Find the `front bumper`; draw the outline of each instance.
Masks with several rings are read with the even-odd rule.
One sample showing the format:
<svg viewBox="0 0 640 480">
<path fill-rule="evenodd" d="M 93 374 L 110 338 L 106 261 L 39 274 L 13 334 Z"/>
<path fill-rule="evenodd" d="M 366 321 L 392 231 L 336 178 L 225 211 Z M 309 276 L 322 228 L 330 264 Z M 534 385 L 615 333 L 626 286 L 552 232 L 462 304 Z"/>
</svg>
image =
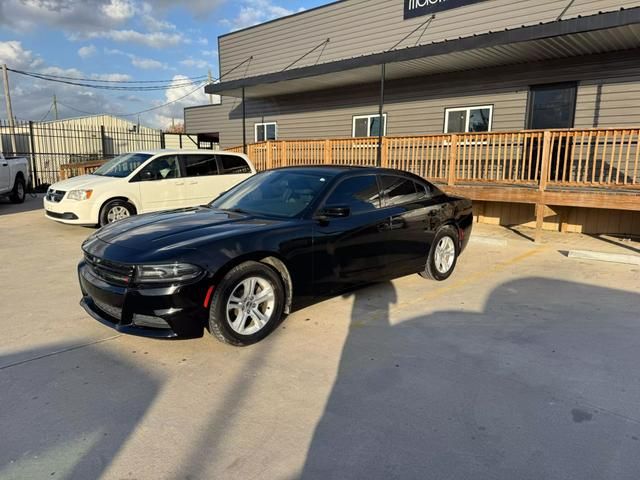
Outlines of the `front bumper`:
<svg viewBox="0 0 640 480">
<path fill-rule="evenodd" d="M 94 274 L 84 261 L 78 265 L 78 273 L 82 295 L 81 306 L 95 319 L 121 333 L 154 338 L 202 338 L 209 311 L 204 308 L 203 302 L 208 288 L 206 282 L 202 281 L 194 284 L 156 288 L 121 287 L 109 284 Z"/>
<path fill-rule="evenodd" d="M 64 199 L 59 202 L 52 202 L 44 198 L 43 203 L 45 212 L 45 216 L 50 219 L 63 223 L 81 225 L 94 225 L 98 223 L 98 220 L 93 213 L 93 202 L 87 201 L 82 202 L 78 201 Z"/>
</svg>

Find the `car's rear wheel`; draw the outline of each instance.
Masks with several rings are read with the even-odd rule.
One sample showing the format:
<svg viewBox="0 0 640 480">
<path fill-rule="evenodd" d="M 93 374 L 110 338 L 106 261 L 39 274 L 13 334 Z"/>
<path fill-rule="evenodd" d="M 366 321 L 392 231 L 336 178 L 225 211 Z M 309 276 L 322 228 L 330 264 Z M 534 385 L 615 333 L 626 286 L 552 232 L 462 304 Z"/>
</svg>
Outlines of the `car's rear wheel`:
<svg viewBox="0 0 640 480">
<path fill-rule="evenodd" d="M 24 202 L 26 195 L 26 184 L 24 179 L 21 176 L 16 178 L 13 190 L 10 196 L 11 203 L 19 204 Z"/>
<path fill-rule="evenodd" d="M 270 334 L 279 324 L 283 316 L 285 301 L 285 290 L 279 274 L 273 268 L 261 263 L 252 261 L 243 263 L 235 267 L 227 274 L 216 288 L 211 303 L 209 319 L 209 330 L 212 335 L 222 342 L 238 346 L 246 346 L 254 344 L 260 341 Z"/>
<path fill-rule="evenodd" d="M 117 199 L 108 202 L 102 207 L 100 215 L 100 226 L 104 226 L 111 223 L 128 218 L 136 213 L 135 208 L 128 201 Z"/>
<path fill-rule="evenodd" d="M 430 251 L 425 269 L 420 275 L 424 278 L 439 281 L 443 281 L 449 278 L 455 269 L 459 252 L 459 246 L 457 230 L 450 226 L 440 229 L 436 235 Z"/>
</svg>

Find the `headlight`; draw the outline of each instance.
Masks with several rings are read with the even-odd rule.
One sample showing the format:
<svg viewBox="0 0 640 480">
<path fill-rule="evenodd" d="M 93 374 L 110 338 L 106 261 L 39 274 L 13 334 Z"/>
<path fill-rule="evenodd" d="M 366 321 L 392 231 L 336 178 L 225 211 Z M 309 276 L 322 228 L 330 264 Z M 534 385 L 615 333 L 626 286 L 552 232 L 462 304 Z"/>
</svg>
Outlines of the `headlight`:
<svg viewBox="0 0 640 480">
<path fill-rule="evenodd" d="M 143 283 L 157 283 L 184 282 L 195 279 L 201 275 L 203 270 L 195 265 L 180 263 L 175 264 L 159 265 L 141 265 L 136 267 L 136 281 Z"/>
<path fill-rule="evenodd" d="M 92 195 L 93 191 L 94 190 L 73 190 L 68 193 L 67 198 L 67 199 L 72 200 L 82 201 L 90 199 Z"/>
</svg>

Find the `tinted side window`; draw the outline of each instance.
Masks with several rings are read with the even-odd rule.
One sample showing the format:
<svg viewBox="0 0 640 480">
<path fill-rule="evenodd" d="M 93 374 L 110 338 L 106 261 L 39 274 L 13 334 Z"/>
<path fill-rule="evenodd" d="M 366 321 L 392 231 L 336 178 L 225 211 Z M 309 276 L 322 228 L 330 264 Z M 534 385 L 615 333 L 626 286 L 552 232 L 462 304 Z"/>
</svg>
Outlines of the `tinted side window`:
<svg viewBox="0 0 640 480">
<path fill-rule="evenodd" d="M 184 155 L 182 156 L 185 169 L 185 176 L 190 177 L 209 176 L 218 174 L 218 169 L 215 155 Z"/>
<path fill-rule="evenodd" d="M 180 174 L 178 157 L 174 154 L 169 156 L 164 156 L 151 161 L 148 165 L 144 167 L 138 175 L 138 179 L 141 181 L 152 181 L 168 179 L 179 178 Z"/>
<path fill-rule="evenodd" d="M 426 194 L 424 186 L 420 185 L 409 179 L 404 177 L 388 176 L 381 176 L 381 184 L 384 200 L 386 206 L 393 206 L 417 201 L 425 198 Z"/>
<path fill-rule="evenodd" d="M 252 172 L 249 166 L 243 158 L 232 155 L 222 155 L 220 156 L 222 171 L 223 174 L 248 174 Z"/>
<path fill-rule="evenodd" d="M 329 197 L 325 203 L 328 206 L 349 206 L 352 214 L 369 211 L 380 208 L 380 195 L 375 175 L 348 178 L 340 183 Z"/>
</svg>

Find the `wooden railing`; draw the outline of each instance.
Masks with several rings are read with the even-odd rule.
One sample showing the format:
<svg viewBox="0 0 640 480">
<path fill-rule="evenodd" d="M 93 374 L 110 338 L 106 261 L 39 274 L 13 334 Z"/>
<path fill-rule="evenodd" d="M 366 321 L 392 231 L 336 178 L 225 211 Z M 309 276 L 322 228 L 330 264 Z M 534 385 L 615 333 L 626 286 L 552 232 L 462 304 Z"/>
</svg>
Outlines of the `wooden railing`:
<svg viewBox="0 0 640 480">
<path fill-rule="evenodd" d="M 593 129 L 589 130 L 566 130 L 524 131 L 395 137 L 384 137 L 382 143 L 381 165 L 412 172 L 438 183 L 455 184 L 506 184 L 536 187 L 602 187 L 631 190 L 640 188 L 640 129 Z M 377 164 L 377 138 L 350 138 L 344 139 L 272 141 L 247 145 L 247 154 L 259 170 L 288 166 L 330 164 L 372 166 Z M 243 147 L 233 147 L 228 151 L 243 152 Z"/>
<path fill-rule="evenodd" d="M 81 162 L 77 163 L 65 164 L 60 165 L 60 169 L 59 176 L 61 180 L 77 176 L 84 175 L 92 173 L 104 164 L 107 160 L 96 160 L 98 161 Z"/>
</svg>

